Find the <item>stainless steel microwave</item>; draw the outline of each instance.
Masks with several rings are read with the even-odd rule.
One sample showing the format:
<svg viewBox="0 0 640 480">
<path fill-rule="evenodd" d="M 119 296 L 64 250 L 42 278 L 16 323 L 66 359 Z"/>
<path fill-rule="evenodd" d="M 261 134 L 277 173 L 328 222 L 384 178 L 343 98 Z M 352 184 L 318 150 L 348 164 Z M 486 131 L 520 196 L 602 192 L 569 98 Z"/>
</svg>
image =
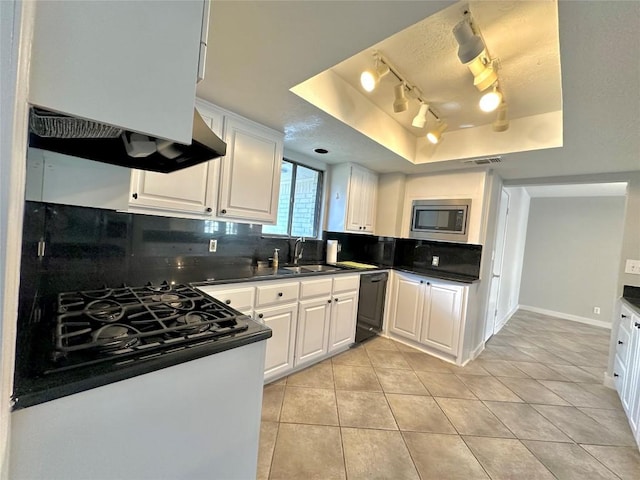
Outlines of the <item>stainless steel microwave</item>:
<svg viewBox="0 0 640 480">
<path fill-rule="evenodd" d="M 471 205 L 471 199 L 448 199 L 446 200 L 413 200 L 412 207 L 410 233 L 411 238 L 462 242 L 466 242 L 468 238 L 468 222 Z"/>
</svg>

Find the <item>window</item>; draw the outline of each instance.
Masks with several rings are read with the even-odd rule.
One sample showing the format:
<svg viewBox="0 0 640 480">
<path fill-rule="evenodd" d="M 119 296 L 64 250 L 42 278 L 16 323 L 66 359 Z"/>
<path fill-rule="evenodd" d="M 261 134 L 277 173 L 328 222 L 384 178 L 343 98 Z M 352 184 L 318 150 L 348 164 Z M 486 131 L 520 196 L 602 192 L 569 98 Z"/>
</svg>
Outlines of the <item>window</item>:
<svg viewBox="0 0 640 480">
<path fill-rule="evenodd" d="M 297 237 L 316 237 L 318 233 L 323 176 L 322 172 L 287 160 L 283 160 L 281 169 L 280 192 L 276 225 L 264 225 L 262 230 L 263 234 L 274 235 L 281 235 Z"/>
</svg>

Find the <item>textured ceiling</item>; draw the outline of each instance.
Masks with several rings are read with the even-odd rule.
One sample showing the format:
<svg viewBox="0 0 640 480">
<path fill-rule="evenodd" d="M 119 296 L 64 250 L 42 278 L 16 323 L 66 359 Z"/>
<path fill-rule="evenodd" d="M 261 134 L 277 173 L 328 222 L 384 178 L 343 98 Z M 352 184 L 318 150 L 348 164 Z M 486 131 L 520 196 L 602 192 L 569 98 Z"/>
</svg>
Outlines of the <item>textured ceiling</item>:
<svg viewBox="0 0 640 480">
<path fill-rule="evenodd" d="M 428 17 L 455 5 L 449 1 L 316 1 L 259 1 L 212 1 L 206 78 L 198 87 L 198 96 L 285 133 L 285 152 L 296 158 L 314 158 L 330 163 L 352 161 L 382 172 L 422 173 L 470 167 L 462 162 L 443 162 L 432 165 L 415 165 L 291 93 L 290 89 L 299 83 L 338 64 Z M 640 68 L 637 53 L 640 49 L 639 2 L 516 2 L 519 8 L 542 3 L 558 9 L 562 69 L 564 125 L 564 148 L 509 154 L 494 168 L 506 179 L 620 171 L 640 169 L 638 133 Z M 543 98 L 546 87 L 538 78 L 549 68 L 555 68 L 553 59 L 538 52 L 546 50 L 544 39 L 531 42 L 526 54 L 536 58 L 536 67 L 503 43 L 497 30 L 507 29 L 512 37 L 532 35 L 529 14 L 512 15 L 513 2 L 487 2 L 496 4 L 492 16 L 513 17 L 509 22 L 497 22 L 471 7 L 492 55 L 500 57 L 505 93 L 516 116 L 519 102 L 526 103 L 526 98 L 519 99 L 515 92 L 527 88 L 532 97 Z M 449 25 L 440 24 L 430 33 L 441 40 L 431 42 L 432 50 L 425 50 L 418 45 L 404 45 L 407 56 L 421 62 L 433 55 L 445 55 L 447 67 L 468 75 L 455 56 L 443 52 L 454 47 Z M 452 93 L 429 91 L 429 100 L 441 102 L 440 109 L 460 96 L 457 89 Z M 442 71 L 424 72 L 425 81 L 432 81 Z M 327 148 L 331 153 L 322 157 L 312 152 L 317 147 Z M 605 138 L 601 142 L 595 133 L 603 133 Z"/>
</svg>

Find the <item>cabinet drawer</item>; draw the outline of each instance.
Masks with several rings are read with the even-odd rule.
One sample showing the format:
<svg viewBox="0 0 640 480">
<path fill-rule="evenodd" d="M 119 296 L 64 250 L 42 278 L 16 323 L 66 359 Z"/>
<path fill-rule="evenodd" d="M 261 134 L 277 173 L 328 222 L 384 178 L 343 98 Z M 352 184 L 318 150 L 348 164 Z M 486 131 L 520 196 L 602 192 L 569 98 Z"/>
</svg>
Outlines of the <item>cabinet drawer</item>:
<svg viewBox="0 0 640 480">
<path fill-rule="evenodd" d="M 256 287 L 256 308 L 264 306 L 282 304 L 294 301 L 296 301 L 298 297 L 298 289 L 299 285 L 297 281 L 294 283 L 281 283 L 273 285 L 272 284 Z"/>
<path fill-rule="evenodd" d="M 629 335 L 632 330 L 633 324 L 632 314 L 631 310 L 624 305 L 621 305 L 621 314 L 620 329 L 625 329 Z"/>
<path fill-rule="evenodd" d="M 357 290 L 359 289 L 359 275 L 337 275 L 333 280 L 333 293 Z"/>
<path fill-rule="evenodd" d="M 621 327 L 619 328 L 616 349 L 616 354 L 624 366 L 628 366 L 629 356 L 629 346 L 631 338 L 629 333 L 626 329 Z"/>
<path fill-rule="evenodd" d="M 312 280 L 305 280 L 301 281 L 300 286 L 300 299 L 306 299 L 324 295 L 328 296 L 331 294 L 332 286 L 332 278 L 327 278 Z"/>
<path fill-rule="evenodd" d="M 204 292 L 237 310 L 244 311 L 250 311 L 253 307 L 255 292 L 255 288 L 253 287 L 231 288 L 207 287 L 199 288 Z"/>
</svg>

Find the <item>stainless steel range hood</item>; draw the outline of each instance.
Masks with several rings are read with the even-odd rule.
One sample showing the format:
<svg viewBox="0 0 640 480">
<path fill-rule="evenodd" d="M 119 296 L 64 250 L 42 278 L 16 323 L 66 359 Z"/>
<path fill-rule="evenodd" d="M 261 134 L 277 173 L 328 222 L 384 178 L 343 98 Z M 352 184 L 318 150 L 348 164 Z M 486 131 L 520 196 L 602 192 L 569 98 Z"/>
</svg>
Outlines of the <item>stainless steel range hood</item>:
<svg viewBox="0 0 640 480">
<path fill-rule="evenodd" d="M 130 168 L 168 173 L 208 161 L 226 155 L 226 144 L 208 126 L 194 107 L 193 128 L 193 140 L 190 146 L 148 136 L 135 132 L 126 131 L 113 126 L 87 120 L 62 115 L 35 108 L 31 108 L 29 146 L 73 156 Z"/>
</svg>

